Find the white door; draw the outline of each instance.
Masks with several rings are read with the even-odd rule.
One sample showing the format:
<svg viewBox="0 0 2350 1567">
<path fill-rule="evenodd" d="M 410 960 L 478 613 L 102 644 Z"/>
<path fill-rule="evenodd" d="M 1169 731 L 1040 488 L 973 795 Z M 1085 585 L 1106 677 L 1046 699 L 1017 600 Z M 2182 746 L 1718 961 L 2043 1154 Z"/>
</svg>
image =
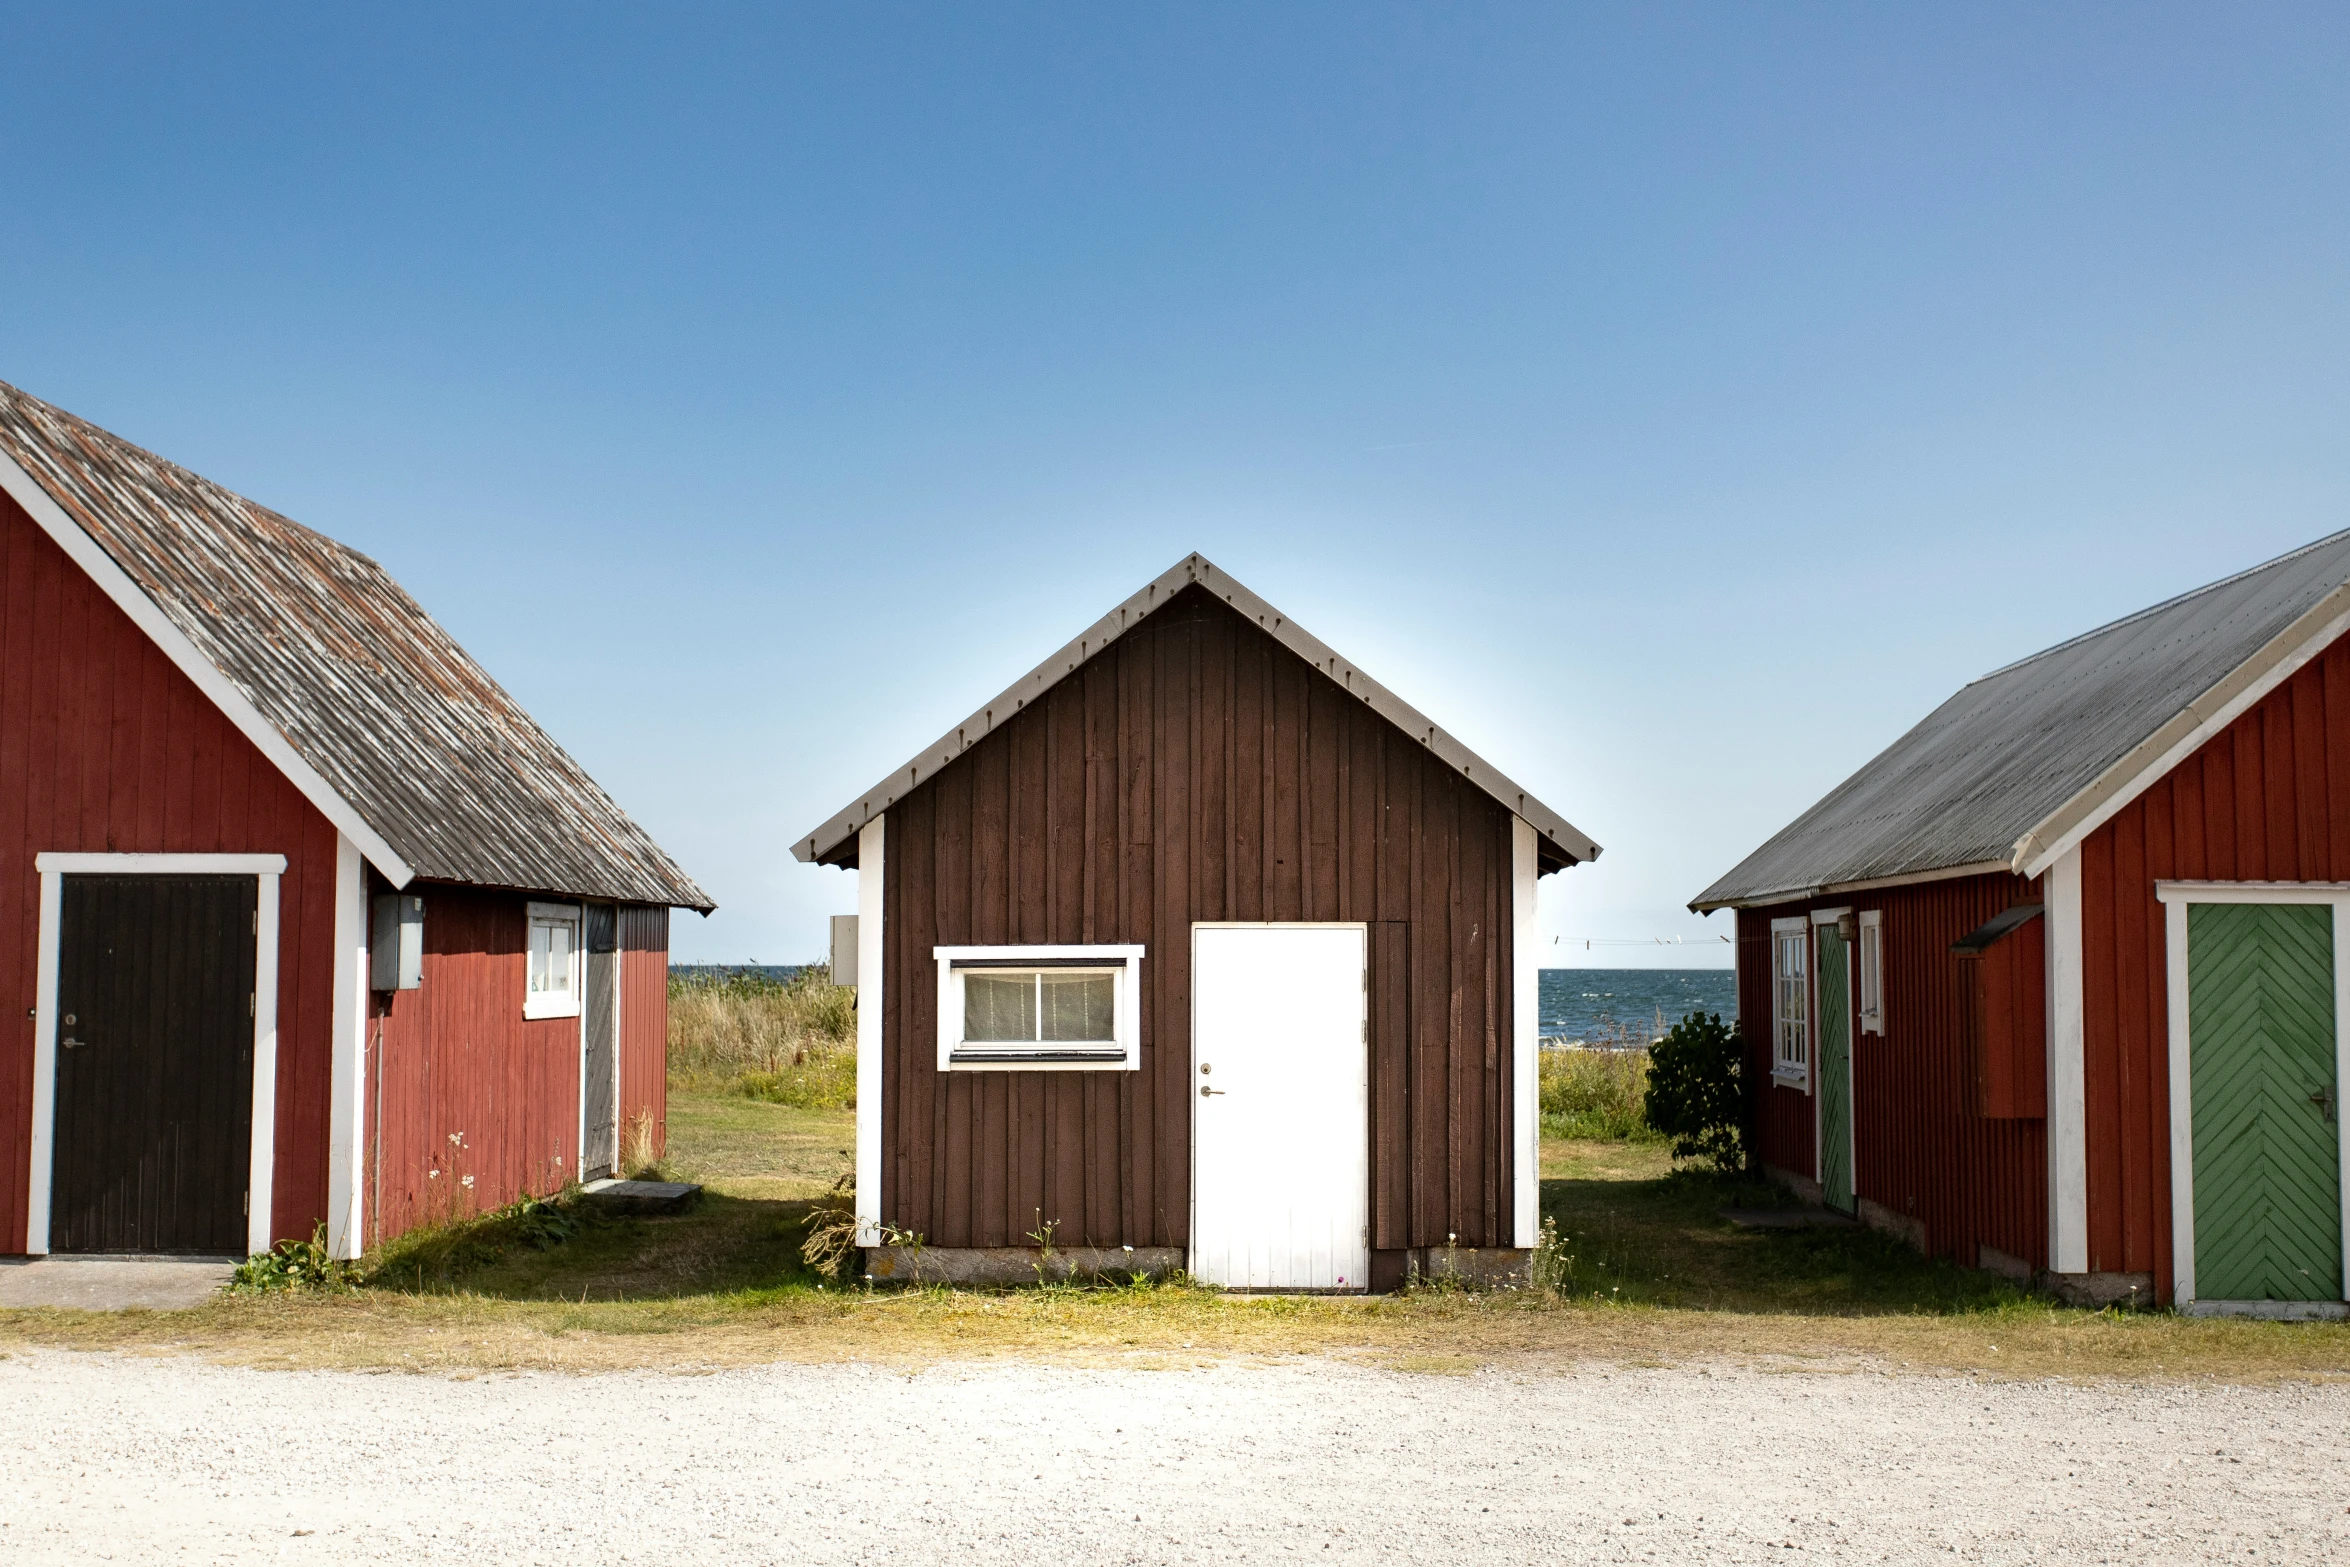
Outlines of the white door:
<svg viewBox="0 0 2350 1567">
<path fill-rule="evenodd" d="M 1244 1289 L 1361 1290 L 1369 1286 L 1369 1148 L 1365 931 L 1361 925 L 1198 925 L 1193 930 L 1193 1217 L 1190 1271 L 1203 1282 Z"/>
</svg>

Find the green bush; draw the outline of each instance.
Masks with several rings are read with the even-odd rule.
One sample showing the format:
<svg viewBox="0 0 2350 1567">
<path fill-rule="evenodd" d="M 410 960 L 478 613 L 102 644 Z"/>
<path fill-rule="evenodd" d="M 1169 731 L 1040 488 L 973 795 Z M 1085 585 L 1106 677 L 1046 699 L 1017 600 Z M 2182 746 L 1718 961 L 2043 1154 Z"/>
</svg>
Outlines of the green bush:
<svg viewBox="0 0 2350 1567">
<path fill-rule="evenodd" d="M 352 1267 L 333 1258 L 324 1241 L 324 1224 L 320 1224 L 309 1240 L 282 1239 L 271 1251 L 250 1257 L 236 1267 L 228 1287 L 242 1293 L 262 1293 L 344 1289 L 352 1282 Z"/>
<path fill-rule="evenodd" d="M 1744 1170 L 1747 1162 L 1743 1043 L 1736 1024 L 1724 1024 L 1719 1014 L 1690 1013 L 1652 1046 L 1644 1106 L 1645 1120 L 1658 1132 L 1673 1139 L 1673 1152 L 1677 1158 L 1705 1158 L 1724 1173 Z"/>
</svg>

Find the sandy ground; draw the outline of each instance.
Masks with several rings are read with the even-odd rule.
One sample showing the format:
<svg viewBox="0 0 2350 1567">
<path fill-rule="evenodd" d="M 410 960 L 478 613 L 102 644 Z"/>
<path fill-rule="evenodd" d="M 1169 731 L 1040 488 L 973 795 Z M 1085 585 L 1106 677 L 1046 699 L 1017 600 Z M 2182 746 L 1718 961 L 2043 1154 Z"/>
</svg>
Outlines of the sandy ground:
<svg viewBox="0 0 2350 1567">
<path fill-rule="evenodd" d="M 2350 1388 L 1998 1384 L 1965 1378 L 1729 1370 L 1397 1372 L 1318 1360 L 1159 1371 L 974 1364 L 909 1373 L 856 1366 L 782 1366 L 703 1375 L 505 1376 L 485 1380 L 220 1369 L 192 1361 L 42 1353 L 0 1359 L 0 1561 L 118 1561 L 709 1563 L 907 1559 L 982 1561 L 1766 1561 L 2084 1561 L 2346 1560 L 2350 1548 Z"/>
</svg>

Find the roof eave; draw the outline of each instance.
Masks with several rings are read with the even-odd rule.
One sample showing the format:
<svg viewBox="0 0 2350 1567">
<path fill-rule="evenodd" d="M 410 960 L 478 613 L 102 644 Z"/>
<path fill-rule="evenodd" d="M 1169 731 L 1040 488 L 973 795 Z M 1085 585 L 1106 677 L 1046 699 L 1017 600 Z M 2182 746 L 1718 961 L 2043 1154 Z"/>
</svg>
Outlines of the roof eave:
<svg viewBox="0 0 2350 1567">
<path fill-rule="evenodd" d="M 1882 876 L 1783 888 L 1716 898 L 1701 897 L 1686 906 L 1694 913 L 1707 914 L 1724 908 L 1744 909 L 1798 901 L 1818 897 L 1837 896 L 2011 871 L 2010 863 L 2004 859 L 1990 859 L 1947 866 L 1920 869 Z"/>
</svg>

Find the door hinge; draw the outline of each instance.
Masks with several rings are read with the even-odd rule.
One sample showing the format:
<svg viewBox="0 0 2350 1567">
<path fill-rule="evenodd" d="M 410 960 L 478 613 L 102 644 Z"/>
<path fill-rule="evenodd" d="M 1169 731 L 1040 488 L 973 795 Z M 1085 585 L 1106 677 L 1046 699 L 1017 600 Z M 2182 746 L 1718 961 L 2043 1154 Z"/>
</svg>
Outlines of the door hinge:
<svg viewBox="0 0 2350 1567">
<path fill-rule="evenodd" d="M 249 1018 L 257 1016 L 257 993 L 248 992 L 248 1012 Z"/>
<path fill-rule="evenodd" d="M 250 1192 L 248 1191 L 245 1195 L 242 1202 L 242 1209 L 244 1216 L 249 1218 L 250 1214 Z"/>
<path fill-rule="evenodd" d="M 251 914 L 251 933 L 258 936 L 258 912 L 256 908 Z"/>
</svg>

